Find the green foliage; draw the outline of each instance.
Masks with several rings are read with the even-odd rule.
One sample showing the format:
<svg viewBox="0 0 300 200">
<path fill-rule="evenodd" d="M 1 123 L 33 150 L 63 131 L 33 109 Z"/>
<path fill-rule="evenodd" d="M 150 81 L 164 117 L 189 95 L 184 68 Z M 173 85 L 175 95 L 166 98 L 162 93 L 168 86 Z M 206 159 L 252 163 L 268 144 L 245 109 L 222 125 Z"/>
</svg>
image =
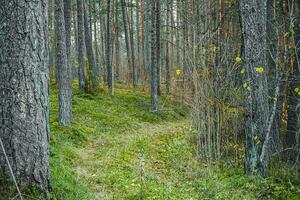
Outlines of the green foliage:
<svg viewBox="0 0 300 200">
<path fill-rule="evenodd" d="M 82 200 L 105 199 L 197 199 L 284 199 L 283 196 L 290 196 L 290 200 L 296 197 L 299 192 L 299 185 L 292 177 L 282 176 L 279 181 L 274 178 L 265 179 L 258 177 L 249 177 L 244 175 L 243 167 L 239 164 L 235 165 L 225 163 L 205 164 L 195 159 L 195 151 L 187 117 L 187 109 L 179 104 L 173 103 L 166 99 L 159 99 L 164 103 L 166 112 L 155 113 L 149 112 L 150 103 L 148 95 L 137 89 L 134 93 L 131 89 L 121 88 L 117 84 L 116 96 L 110 96 L 106 90 L 102 94 L 96 95 L 75 93 L 73 100 L 73 122 L 70 128 L 59 127 L 57 113 L 58 107 L 56 90 L 51 90 L 51 160 L 50 158 L 53 191 L 50 195 L 51 199 L 78 199 Z M 275 168 L 271 170 L 275 178 L 283 174 Z"/>
</svg>

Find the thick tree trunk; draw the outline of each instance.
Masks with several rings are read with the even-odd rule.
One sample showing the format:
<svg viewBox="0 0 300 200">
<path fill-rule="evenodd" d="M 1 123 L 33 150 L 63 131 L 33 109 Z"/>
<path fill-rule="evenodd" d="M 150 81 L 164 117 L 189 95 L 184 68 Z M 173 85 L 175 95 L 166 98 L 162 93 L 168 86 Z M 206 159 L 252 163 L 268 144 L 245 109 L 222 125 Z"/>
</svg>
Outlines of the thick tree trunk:
<svg viewBox="0 0 300 200">
<path fill-rule="evenodd" d="M 264 176 L 267 174 L 267 160 L 265 156 L 262 160 L 261 158 L 262 144 L 265 143 L 265 134 L 267 129 L 268 115 L 268 88 L 265 71 L 260 69 L 265 69 L 266 63 L 266 21 L 267 23 L 266 14 L 266 0 L 254 0 L 256 1 L 241 0 L 240 4 L 242 25 L 245 47 L 245 58 L 246 76 L 245 83 L 249 86 L 248 90 L 245 90 L 245 121 L 246 145 L 245 166 L 247 174 L 254 174 L 258 173 Z"/>
<path fill-rule="evenodd" d="M 296 18 L 295 24 L 296 29 L 294 38 L 295 46 L 295 51 L 296 61 L 294 64 L 292 73 L 290 77 L 288 100 L 288 120 L 286 138 L 286 148 L 292 148 L 293 150 L 288 152 L 288 159 L 295 161 L 299 155 L 300 151 L 300 99 L 299 94 L 296 90 L 296 88 L 299 88 L 300 82 L 300 27 L 300 23 L 298 18 Z M 299 18 L 300 13 L 300 3 L 298 0 L 296 3 L 297 9 L 296 13 Z"/>
<path fill-rule="evenodd" d="M 83 0 L 77 0 L 77 20 L 78 26 L 77 24 L 78 32 L 78 60 L 79 66 L 78 70 L 79 82 L 79 89 L 81 93 L 86 92 L 88 91 L 87 80 L 84 68 L 85 46 L 84 26 L 84 13 Z"/>
<path fill-rule="evenodd" d="M 23 187 L 35 185 L 44 192 L 48 191 L 49 187 L 49 168 L 48 164 L 49 150 L 48 146 L 49 138 L 49 111 L 48 88 L 48 14 L 48 1 L 44 0 L 37 1 L 29 0 L 20 0 L 16 1 L 2 0 L 0 7 L 0 71 L 0 137 L 6 151 L 7 156 L 18 183 Z M 0 174 L 5 174 L 10 177 L 8 164 L 2 148 L 0 148 Z"/>
</svg>

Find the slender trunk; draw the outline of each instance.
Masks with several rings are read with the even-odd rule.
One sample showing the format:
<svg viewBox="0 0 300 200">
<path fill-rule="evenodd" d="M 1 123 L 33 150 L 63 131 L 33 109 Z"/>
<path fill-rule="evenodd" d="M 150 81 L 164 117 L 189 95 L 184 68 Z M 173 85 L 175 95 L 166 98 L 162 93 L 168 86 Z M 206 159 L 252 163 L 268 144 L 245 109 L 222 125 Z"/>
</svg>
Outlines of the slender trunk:
<svg viewBox="0 0 300 200">
<path fill-rule="evenodd" d="M 157 77 L 156 76 L 157 83 L 157 94 L 160 95 L 161 95 L 161 87 L 160 89 L 161 81 L 161 48 L 160 31 L 160 0 L 156 0 L 156 17 L 155 15 L 156 23 L 156 56 L 157 62 L 156 60 L 156 65 L 157 71 L 156 69 Z"/>
<path fill-rule="evenodd" d="M 78 32 L 78 61 L 79 65 L 78 69 L 79 85 L 79 89 L 81 93 L 86 92 L 88 91 L 86 74 L 85 75 L 84 64 L 85 47 L 84 30 L 84 13 L 83 0 L 77 0 L 77 20 L 78 26 L 77 24 Z"/>
<path fill-rule="evenodd" d="M 88 12 L 86 4 L 84 4 L 84 23 L 85 39 L 86 49 L 88 61 L 88 67 L 89 73 L 87 74 L 91 75 L 92 83 L 92 90 L 93 92 L 97 90 L 99 87 L 99 76 L 98 71 L 95 60 L 94 54 L 92 41 L 92 37 L 89 26 L 88 15 L 87 11 Z"/>
<path fill-rule="evenodd" d="M 66 43 L 67 37 L 66 30 L 65 19 L 64 14 L 68 16 L 69 21 L 69 6 L 65 5 L 68 9 L 67 13 L 64 12 L 64 0 L 55 0 L 55 4 L 56 34 L 56 64 L 58 71 L 58 87 L 59 109 L 59 124 L 65 126 L 69 126 L 71 122 L 72 95 L 70 66 L 68 62 L 68 57 Z"/>
<path fill-rule="evenodd" d="M 132 0 L 131 0 L 130 15 L 129 17 L 128 12 L 126 12 L 129 31 L 130 47 L 131 57 L 132 71 L 132 75 L 133 85 L 136 86 L 137 84 L 137 74 L 135 60 L 135 54 L 134 41 L 133 24 L 133 15 Z"/>
<path fill-rule="evenodd" d="M 171 1 L 171 2 L 167 2 L 167 12 L 166 29 L 166 36 L 167 40 L 166 45 L 166 64 L 165 62 L 166 68 L 166 90 L 168 94 L 170 91 L 170 85 L 171 81 L 170 72 L 170 61 L 169 48 L 170 32 L 170 27 L 169 29 L 170 24 L 169 24 L 171 12 L 170 4 L 171 4 L 172 0 Z"/>
<path fill-rule="evenodd" d="M 106 41 L 106 57 L 107 75 L 107 79 L 110 95 L 114 95 L 113 86 L 113 72 L 111 59 L 112 55 L 111 57 L 112 50 L 111 52 L 112 46 L 112 40 L 111 36 L 112 32 L 111 30 L 112 22 L 112 17 L 114 16 L 111 16 L 112 10 L 112 1 L 114 0 L 108 0 L 107 3 L 107 22 Z"/>
<path fill-rule="evenodd" d="M 157 77 L 157 66 L 158 62 L 157 55 L 157 49 L 158 43 L 157 38 L 157 24 L 156 26 L 157 20 L 156 21 L 157 11 L 157 1 L 160 1 L 158 0 L 153 0 L 151 3 L 151 110 L 155 112 L 157 112 L 159 108 L 158 107 L 158 87 L 157 82 L 158 84 Z"/>
<path fill-rule="evenodd" d="M 122 15 L 124 28 L 125 37 L 125 41 L 127 57 L 128 66 L 129 74 L 129 78 L 131 78 L 134 83 L 133 77 L 132 66 L 131 53 L 129 41 L 128 31 L 128 27 L 127 18 L 126 5 L 125 0 L 121 0 Z"/>
</svg>

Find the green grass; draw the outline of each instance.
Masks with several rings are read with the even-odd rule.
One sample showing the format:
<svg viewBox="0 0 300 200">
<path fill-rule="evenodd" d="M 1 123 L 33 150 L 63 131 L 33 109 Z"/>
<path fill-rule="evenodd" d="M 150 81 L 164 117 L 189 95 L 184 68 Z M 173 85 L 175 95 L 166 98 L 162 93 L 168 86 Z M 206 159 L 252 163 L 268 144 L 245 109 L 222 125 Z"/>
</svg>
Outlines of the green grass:
<svg viewBox="0 0 300 200">
<path fill-rule="evenodd" d="M 226 162 L 211 164 L 202 163 L 196 159 L 195 154 L 194 138 L 191 134 L 187 108 L 177 103 L 171 102 L 169 98 L 160 99 L 160 104 L 164 105 L 162 113 L 153 113 L 149 111 L 150 103 L 148 95 L 140 88 L 134 90 L 117 85 L 115 97 L 108 95 L 107 90 L 98 95 L 82 94 L 75 92 L 73 99 L 73 122 L 71 127 L 63 128 L 58 125 L 58 106 L 56 90 L 52 89 L 50 97 L 51 103 L 50 119 L 51 125 L 51 151 L 50 160 L 52 179 L 52 191 L 49 199 L 58 200 L 72 200 L 125 199 L 129 200 L 140 199 L 176 200 L 221 199 L 300 199 L 299 175 L 293 171 L 281 171 L 275 168 L 271 171 L 274 176 L 266 179 L 258 177 L 249 177 L 244 175 L 242 165 L 230 165 Z"/>
</svg>

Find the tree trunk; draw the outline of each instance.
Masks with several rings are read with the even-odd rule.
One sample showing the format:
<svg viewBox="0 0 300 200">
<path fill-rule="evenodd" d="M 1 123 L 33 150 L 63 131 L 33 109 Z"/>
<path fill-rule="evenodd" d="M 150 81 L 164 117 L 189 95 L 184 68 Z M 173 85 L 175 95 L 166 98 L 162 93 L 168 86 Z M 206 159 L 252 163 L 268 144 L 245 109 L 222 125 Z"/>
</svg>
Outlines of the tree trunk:
<svg viewBox="0 0 300 200">
<path fill-rule="evenodd" d="M 129 17 L 128 12 L 125 12 L 128 20 L 127 19 L 129 31 L 130 46 L 131 58 L 132 70 L 132 74 L 133 86 L 136 86 L 137 84 L 137 75 L 135 59 L 135 55 L 134 40 L 133 26 L 134 24 L 133 19 L 133 15 L 132 0 L 130 1 L 131 3 L 130 11 L 130 15 Z M 125 7 L 125 11 L 127 10 Z"/>
<path fill-rule="evenodd" d="M 112 59 L 112 40 L 111 36 L 112 32 L 111 30 L 112 24 L 113 16 L 111 16 L 112 10 L 113 8 L 112 3 L 113 5 L 113 0 L 108 0 L 107 3 L 107 22 L 106 41 L 106 59 L 107 75 L 107 79 L 109 91 L 110 95 L 114 95 L 113 80 L 113 76 L 112 61 L 111 57 Z"/>
<path fill-rule="evenodd" d="M 127 15 L 126 6 L 125 0 L 121 0 L 122 15 L 124 28 L 125 37 L 125 41 L 127 57 L 128 67 L 129 73 L 129 77 L 132 81 L 134 85 L 135 80 L 134 79 L 133 67 L 133 63 L 131 55 L 130 43 L 129 39 L 128 28 L 128 19 Z"/>
<path fill-rule="evenodd" d="M 29 0 L 21 0 L 17 1 L 3 0 L 0 6 L 0 16 L 1 20 L 0 25 L 0 67 L 1 71 L 0 76 L 0 137 L 7 156 L 18 183 L 25 189 L 35 184 L 41 190 L 45 192 L 49 191 L 49 165 L 48 161 L 49 153 L 49 111 L 48 88 L 48 49 L 48 1 L 44 0 L 37 1 Z M 10 176 L 8 164 L 4 155 L 3 148 L 0 148 L 0 173 Z"/>
<path fill-rule="evenodd" d="M 172 5 L 172 0 L 167 2 L 167 12 L 166 29 L 166 39 L 167 37 L 166 46 L 166 78 L 166 90 L 168 94 L 170 91 L 171 78 L 170 73 L 170 63 L 169 46 L 170 34 L 170 30 L 169 25 L 170 27 L 171 8 L 170 8 Z"/>
<path fill-rule="evenodd" d="M 160 31 L 160 0 L 155 0 L 156 2 L 156 17 L 155 15 L 156 23 L 156 57 L 157 61 L 156 62 L 156 68 L 157 78 L 156 76 L 157 84 L 157 94 L 160 95 L 161 95 L 161 87 L 160 89 L 161 81 L 161 69 L 160 65 L 161 61 L 161 53 L 160 55 L 161 50 L 161 46 Z"/>
<path fill-rule="evenodd" d="M 88 60 L 88 69 L 90 72 L 89 74 L 91 75 L 92 83 L 92 90 L 93 92 L 97 90 L 99 87 L 99 75 L 95 60 L 93 49 L 92 36 L 90 28 L 90 24 L 88 20 L 88 9 L 86 4 L 84 4 L 84 33 L 85 39 L 86 49 Z"/>
<path fill-rule="evenodd" d="M 119 10 L 117 6 L 118 0 L 115 0 L 116 12 L 114 19 L 115 17 L 115 60 L 116 58 L 115 65 L 115 79 L 117 80 L 121 80 L 120 73 L 120 63 L 121 59 L 120 48 L 120 29 L 119 24 L 120 26 L 119 19 Z"/>
<path fill-rule="evenodd" d="M 157 20 L 156 21 L 157 11 L 157 1 L 160 1 L 158 0 L 153 0 L 151 3 L 151 110 L 155 112 L 157 112 L 159 108 L 158 107 L 158 87 L 157 82 L 158 84 L 157 77 L 158 73 L 157 72 L 157 60 L 158 62 L 157 55 L 157 48 L 158 44 L 157 37 L 157 24 L 156 26 Z"/>
<path fill-rule="evenodd" d="M 59 124 L 65 126 L 69 126 L 71 122 L 72 114 L 72 101 L 71 72 L 71 68 L 69 58 L 70 60 L 70 48 L 71 42 L 70 33 L 66 34 L 66 30 L 70 31 L 71 27 L 71 6 L 69 5 L 72 1 L 65 2 L 65 6 L 66 10 L 64 12 L 64 0 L 55 0 L 55 4 L 56 34 L 56 64 L 58 71 L 58 87 L 59 109 Z"/>
<path fill-rule="evenodd" d="M 77 20 L 78 26 L 77 24 L 78 32 L 78 60 L 79 66 L 78 70 L 79 82 L 79 89 L 81 93 L 86 92 L 88 91 L 86 73 L 85 75 L 84 64 L 85 49 L 84 22 L 84 13 L 83 0 L 77 0 Z"/>
<path fill-rule="evenodd" d="M 288 159 L 295 161 L 299 153 L 300 146 L 300 99 L 299 94 L 296 90 L 296 88 L 299 88 L 300 82 L 300 49 L 299 45 L 300 39 L 300 25 L 299 18 L 296 18 L 295 25 L 296 29 L 294 37 L 295 49 L 296 62 L 294 64 L 290 77 L 289 83 L 288 106 L 288 118 L 286 138 L 286 148 L 293 148 L 293 150 L 288 152 Z M 300 2 L 296 0 L 297 12 L 297 17 L 299 17 L 300 9 Z"/>
<path fill-rule="evenodd" d="M 265 133 L 267 129 L 268 113 L 268 89 L 266 77 L 266 73 L 262 70 L 266 67 L 266 58 L 265 54 L 266 50 L 266 0 L 253 1 L 241 0 L 240 4 L 242 24 L 245 48 L 245 59 L 246 77 L 245 82 L 249 87 L 245 92 L 245 122 L 246 144 L 245 166 L 247 174 L 254 174 L 258 173 L 264 176 L 267 174 L 267 159 L 261 159 L 262 144 L 265 142 Z"/>
</svg>

